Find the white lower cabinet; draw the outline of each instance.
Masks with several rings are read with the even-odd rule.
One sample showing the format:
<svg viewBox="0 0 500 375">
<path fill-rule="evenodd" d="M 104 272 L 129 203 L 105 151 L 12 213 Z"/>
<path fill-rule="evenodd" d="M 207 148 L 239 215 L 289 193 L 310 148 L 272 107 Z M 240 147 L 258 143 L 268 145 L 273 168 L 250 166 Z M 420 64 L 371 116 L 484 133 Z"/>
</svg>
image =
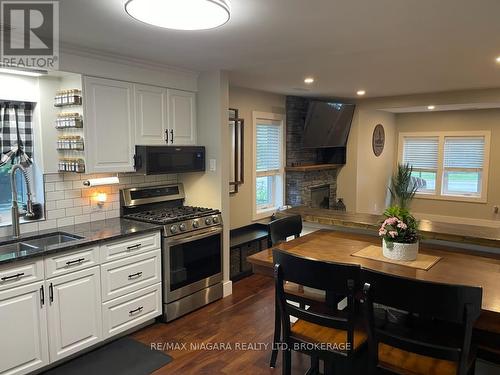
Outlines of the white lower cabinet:
<svg viewBox="0 0 500 375">
<path fill-rule="evenodd" d="M 95 344 L 101 340 L 102 334 L 101 302 L 100 291 L 100 268 L 98 266 L 51 279 L 46 281 L 46 287 L 48 291 L 48 322 L 50 357 L 51 363 Z"/>
<path fill-rule="evenodd" d="M 27 261 L 0 266 L 0 366 L 0 375 L 16 375 L 27 374 L 101 342 L 119 333 L 129 330 L 162 314 L 161 254 L 160 233 L 155 233 L 137 235 L 130 238 L 105 243 L 98 247 L 86 248 Z M 101 275 L 104 279 L 101 284 Z"/>
<path fill-rule="evenodd" d="M 46 292 L 44 301 L 43 281 L 1 291 L 0 294 L 0 374 L 16 375 L 29 373 L 48 364 L 49 360 L 46 317 L 47 311 L 47 305 Z"/>
<path fill-rule="evenodd" d="M 132 328 L 153 318 L 161 314 L 162 310 L 162 294 L 161 283 L 153 285 L 117 298 L 103 304 L 103 319 L 104 339 L 108 338 Z"/>
</svg>

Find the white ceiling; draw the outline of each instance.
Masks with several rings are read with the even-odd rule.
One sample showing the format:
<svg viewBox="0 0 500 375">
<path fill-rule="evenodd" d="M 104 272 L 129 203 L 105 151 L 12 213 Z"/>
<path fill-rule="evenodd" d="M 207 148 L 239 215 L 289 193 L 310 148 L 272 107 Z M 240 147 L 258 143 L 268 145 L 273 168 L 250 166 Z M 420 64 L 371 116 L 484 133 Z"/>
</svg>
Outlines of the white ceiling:
<svg viewBox="0 0 500 375">
<path fill-rule="evenodd" d="M 231 0 L 232 17 L 228 24 L 215 30 L 182 32 L 167 30 L 143 24 L 129 17 L 124 11 L 125 0 L 61 0 L 61 40 L 65 43 L 196 70 L 225 69 L 230 73 L 230 84 L 286 94 L 353 97 L 358 89 L 365 89 L 368 97 L 373 97 L 464 89 L 500 87 L 500 64 L 495 64 L 494 59 L 500 52 L 500 0 Z M 310 75 L 317 79 L 307 92 L 303 78 Z"/>
</svg>

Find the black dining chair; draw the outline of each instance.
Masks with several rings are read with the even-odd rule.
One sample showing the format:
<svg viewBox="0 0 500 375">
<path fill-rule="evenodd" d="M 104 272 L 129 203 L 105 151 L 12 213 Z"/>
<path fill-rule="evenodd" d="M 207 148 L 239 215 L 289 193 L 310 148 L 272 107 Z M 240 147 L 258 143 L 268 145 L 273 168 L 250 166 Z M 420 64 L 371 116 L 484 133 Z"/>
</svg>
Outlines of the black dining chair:
<svg viewBox="0 0 500 375">
<path fill-rule="evenodd" d="M 304 353 L 311 356 L 311 368 L 307 374 L 314 374 L 319 373 L 319 359 L 323 360 L 325 367 L 325 374 L 332 374 L 336 364 L 342 364 L 344 368 L 351 369 L 353 365 L 353 361 L 366 343 L 367 337 L 357 310 L 355 296 L 360 285 L 359 280 L 360 267 L 356 265 L 334 263 L 311 260 L 274 249 L 273 252 L 275 281 L 277 304 L 279 308 L 283 330 L 283 375 L 291 375 L 291 354 L 292 350 Z M 316 289 L 325 291 L 326 295 L 333 294 L 345 295 L 348 303 L 341 311 L 336 304 L 329 304 L 327 299 L 319 310 L 318 305 L 313 308 L 307 309 L 290 302 L 284 286 L 286 282 L 290 282 Z M 292 316 L 299 319 L 292 324 L 290 320 Z M 353 372 L 346 370 L 349 375 Z"/>
<path fill-rule="evenodd" d="M 361 270 L 361 283 L 363 283 L 363 309 L 367 326 L 370 367 L 370 374 L 381 373 L 428 375 L 465 375 L 474 373 L 476 357 L 476 348 L 471 339 L 474 325 L 481 312 L 482 288 L 476 287 L 442 284 L 400 277 L 367 270 Z"/>
<path fill-rule="evenodd" d="M 271 221 L 268 225 L 268 237 L 269 247 L 277 245 L 278 243 L 286 241 L 288 237 L 294 236 L 294 238 L 298 238 L 301 233 L 303 228 L 301 215 L 291 215 L 293 216 L 288 216 Z"/>
</svg>

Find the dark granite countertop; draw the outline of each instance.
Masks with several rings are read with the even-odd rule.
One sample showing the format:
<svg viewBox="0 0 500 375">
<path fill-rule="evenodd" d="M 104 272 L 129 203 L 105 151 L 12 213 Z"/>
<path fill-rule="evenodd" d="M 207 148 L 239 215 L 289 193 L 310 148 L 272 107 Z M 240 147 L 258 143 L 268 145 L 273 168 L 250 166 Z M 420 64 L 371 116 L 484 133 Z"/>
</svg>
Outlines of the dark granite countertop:
<svg viewBox="0 0 500 375">
<path fill-rule="evenodd" d="M 93 245 L 103 242 L 117 239 L 129 236 L 157 231 L 161 230 L 161 226 L 120 218 L 111 219 L 51 229 L 42 231 L 25 233 L 20 238 L 16 239 L 12 237 L 0 237 L 0 264 L 18 261 L 33 258 Z M 84 238 L 41 248 L 32 248 L 14 249 L 9 246 L 1 247 L 15 242 L 24 241 L 50 233 L 59 232 L 82 237 Z"/>
</svg>

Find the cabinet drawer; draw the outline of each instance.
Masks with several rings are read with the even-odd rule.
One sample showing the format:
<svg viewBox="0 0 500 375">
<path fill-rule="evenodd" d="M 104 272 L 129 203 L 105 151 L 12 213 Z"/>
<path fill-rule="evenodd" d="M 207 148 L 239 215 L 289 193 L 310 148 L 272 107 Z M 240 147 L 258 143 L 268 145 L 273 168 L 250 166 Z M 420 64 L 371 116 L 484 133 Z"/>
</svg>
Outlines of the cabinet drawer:
<svg viewBox="0 0 500 375">
<path fill-rule="evenodd" d="M 74 251 L 61 253 L 50 257 L 45 257 L 45 274 L 47 279 L 69 273 L 75 271 L 99 265 L 99 247 L 92 247 L 90 248 L 85 248 Z"/>
<path fill-rule="evenodd" d="M 101 276 L 102 298 L 104 302 L 112 299 L 156 283 L 161 282 L 161 250 L 155 250 L 145 253 L 143 253 L 115 261 L 107 263 L 101 266 Z"/>
<path fill-rule="evenodd" d="M 103 304 L 103 324 L 104 338 L 106 339 L 126 330 L 130 329 L 155 317 L 161 315 L 162 311 L 162 296 L 161 283 L 156 284 L 107 302 Z"/>
<path fill-rule="evenodd" d="M 11 288 L 42 280 L 44 279 L 43 259 L 39 258 L 40 259 L 13 263 L 0 266 L 0 290 L 5 290 Z"/>
<path fill-rule="evenodd" d="M 101 262 L 103 263 L 123 258 L 140 253 L 146 252 L 152 250 L 161 249 L 160 238 L 160 233 L 157 232 L 144 235 L 131 237 L 121 240 L 103 244 L 100 249 L 101 255 Z"/>
<path fill-rule="evenodd" d="M 258 252 L 259 252 L 259 243 L 257 242 L 252 242 L 247 244 L 246 244 L 241 247 L 241 271 L 244 272 L 251 271 L 252 269 L 252 265 L 247 261 L 247 257 L 248 257 Z"/>
</svg>

